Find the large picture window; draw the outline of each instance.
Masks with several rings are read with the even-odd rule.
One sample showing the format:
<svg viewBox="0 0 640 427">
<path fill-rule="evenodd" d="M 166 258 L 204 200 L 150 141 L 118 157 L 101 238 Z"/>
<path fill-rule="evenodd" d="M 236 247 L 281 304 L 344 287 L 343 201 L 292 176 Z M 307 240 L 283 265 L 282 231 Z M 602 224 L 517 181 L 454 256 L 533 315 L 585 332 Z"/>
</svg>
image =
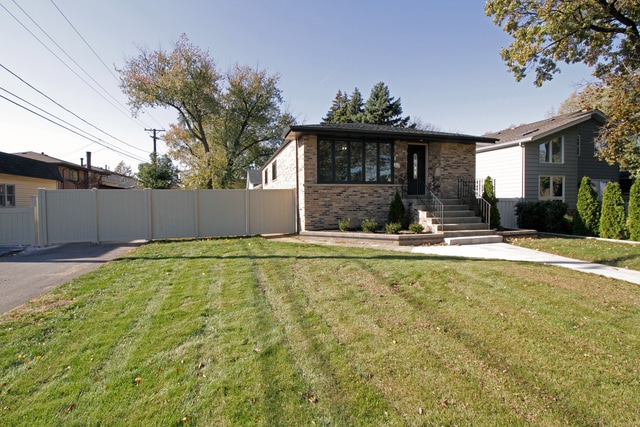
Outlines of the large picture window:
<svg viewBox="0 0 640 427">
<path fill-rule="evenodd" d="M 539 200 L 564 200 L 564 176 L 539 176 Z"/>
<path fill-rule="evenodd" d="M 370 141 L 332 140 L 321 139 L 318 143 L 318 183 L 392 183 L 393 177 L 392 163 L 393 153 L 393 146 L 392 142 Z"/>
<path fill-rule="evenodd" d="M 540 163 L 564 163 L 563 150 L 563 137 L 559 137 L 554 139 L 540 144 L 539 147 L 539 155 Z"/>
</svg>

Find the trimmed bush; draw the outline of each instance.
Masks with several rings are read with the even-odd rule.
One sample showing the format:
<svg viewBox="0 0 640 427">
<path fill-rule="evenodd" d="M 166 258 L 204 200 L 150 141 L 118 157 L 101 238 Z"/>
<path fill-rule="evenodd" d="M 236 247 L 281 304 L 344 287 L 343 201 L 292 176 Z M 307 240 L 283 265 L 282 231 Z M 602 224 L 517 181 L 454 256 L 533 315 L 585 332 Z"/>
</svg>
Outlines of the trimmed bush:
<svg viewBox="0 0 640 427">
<path fill-rule="evenodd" d="M 413 232 L 414 233 L 421 233 L 424 229 L 424 228 L 421 224 L 415 223 L 410 223 L 408 227 L 409 231 Z"/>
<path fill-rule="evenodd" d="M 490 215 L 490 225 L 492 228 L 496 228 L 500 227 L 501 220 L 499 211 L 498 206 L 498 200 L 495 196 L 493 181 L 491 177 L 487 176 L 484 181 L 483 193 L 482 197 L 491 204 Z"/>
<path fill-rule="evenodd" d="M 519 228 L 531 229 L 535 229 L 541 232 L 561 232 L 567 229 L 565 216 L 569 207 L 564 203 L 560 201 L 540 201 L 538 202 L 521 202 L 516 204 L 516 215 L 518 218 L 518 224 Z"/>
<path fill-rule="evenodd" d="M 367 218 L 369 219 L 364 219 L 361 223 L 361 229 L 366 232 L 373 232 L 377 230 L 378 229 L 378 225 L 374 218 Z"/>
<path fill-rule="evenodd" d="M 603 195 L 602 208 L 599 230 L 599 237 L 613 239 L 624 239 L 626 236 L 626 218 L 623 198 L 619 183 L 615 182 L 609 182 L 606 187 Z"/>
<path fill-rule="evenodd" d="M 390 234 L 397 234 L 402 228 L 402 224 L 398 222 L 394 222 L 392 223 L 387 223 L 385 226 L 386 232 Z"/>
<path fill-rule="evenodd" d="M 600 204 L 597 198 L 597 194 L 593 187 L 589 177 L 583 176 L 579 189 L 576 210 L 573 219 L 573 234 L 583 236 L 599 236 L 600 211 Z"/>
<path fill-rule="evenodd" d="M 387 223 L 401 223 L 405 218 L 405 208 L 400 195 L 399 192 L 396 191 L 393 201 L 391 203 Z"/>
<path fill-rule="evenodd" d="M 338 222 L 338 226 L 341 231 L 347 231 L 350 227 L 350 218 L 346 218 L 344 219 L 340 219 Z"/>
<path fill-rule="evenodd" d="M 629 198 L 628 215 L 627 223 L 628 227 L 630 240 L 640 241 L 640 180 L 636 179 L 630 190 Z"/>
</svg>

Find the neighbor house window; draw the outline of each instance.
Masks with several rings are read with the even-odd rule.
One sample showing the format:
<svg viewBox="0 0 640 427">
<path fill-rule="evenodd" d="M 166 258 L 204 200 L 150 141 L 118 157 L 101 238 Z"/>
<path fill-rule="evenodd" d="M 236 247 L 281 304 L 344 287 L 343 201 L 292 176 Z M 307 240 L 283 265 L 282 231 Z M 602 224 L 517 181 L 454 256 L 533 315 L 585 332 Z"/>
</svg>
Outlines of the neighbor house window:
<svg viewBox="0 0 640 427">
<path fill-rule="evenodd" d="M 68 170 L 68 176 L 70 181 L 78 181 L 78 171 L 76 170 Z"/>
<path fill-rule="evenodd" d="M 539 200 L 564 200 L 564 176 L 539 176 Z"/>
<path fill-rule="evenodd" d="M 267 184 L 268 182 L 268 169 L 265 169 L 264 174 L 264 184 Z"/>
<path fill-rule="evenodd" d="M 332 140 L 321 139 L 318 143 L 318 182 L 323 183 L 392 183 L 393 177 L 392 163 L 393 153 L 393 144 L 389 142 L 378 141 Z"/>
<path fill-rule="evenodd" d="M 10 207 L 16 205 L 15 185 L 7 184 L 0 184 L 0 206 L 5 207 Z"/>
<path fill-rule="evenodd" d="M 274 159 L 274 163 L 273 161 L 271 169 L 272 171 L 271 176 L 272 180 L 275 180 L 277 177 L 277 169 L 276 162 Z"/>
<path fill-rule="evenodd" d="M 563 150 L 563 137 L 558 137 L 558 138 L 539 144 L 539 155 L 540 163 L 564 163 Z"/>
<path fill-rule="evenodd" d="M 576 139 L 577 151 L 577 156 L 581 156 L 581 135 L 577 135 Z"/>
</svg>

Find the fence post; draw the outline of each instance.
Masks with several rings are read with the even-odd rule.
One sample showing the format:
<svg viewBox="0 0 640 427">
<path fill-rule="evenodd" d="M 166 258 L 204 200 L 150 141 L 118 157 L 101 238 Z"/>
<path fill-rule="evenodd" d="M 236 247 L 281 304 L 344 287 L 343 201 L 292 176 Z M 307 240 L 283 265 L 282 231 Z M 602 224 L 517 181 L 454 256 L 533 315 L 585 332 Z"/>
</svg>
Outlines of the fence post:
<svg viewBox="0 0 640 427">
<path fill-rule="evenodd" d="M 95 219 L 95 228 L 94 243 L 100 243 L 100 236 L 99 232 L 100 224 L 98 194 L 98 189 L 96 188 L 91 189 L 93 196 L 94 215 Z"/>
<path fill-rule="evenodd" d="M 244 205 L 245 213 L 245 235 L 250 235 L 249 232 L 251 227 L 250 220 L 250 201 L 249 190 L 244 189 L 245 195 L 245 207 Z"/>
<path fill-rule="evenodd" d="M 200 226 L 199 222 L 200 220 L 199 211 L 200 193 L 199 189 L 195 189 L 193 190 L 194 200 L 194 233 L 193 233 L 196 239 L 200 239 Z"/>
<path fill-rule="evenodd" d="M 147 222 L 147 241 L 153 240 L 153 227 L 152 204 L 152 190 L 148 188 L 144 188 L 143 192 L 145 196 L 146 206 L 146 213 L 145 217 Z"/>
<path fill-rule="evenodd" d="M 48 245 L 48 240 L 47 219 L 47 209 L 46 194 L 47 190 L 43 188 L 39 188 L 38 191 L 38 215 L 37 213 L 39 219 L 38 224 L 38 233 L 39 239 L 38 246 L 42 247 Z"/>
</svg>

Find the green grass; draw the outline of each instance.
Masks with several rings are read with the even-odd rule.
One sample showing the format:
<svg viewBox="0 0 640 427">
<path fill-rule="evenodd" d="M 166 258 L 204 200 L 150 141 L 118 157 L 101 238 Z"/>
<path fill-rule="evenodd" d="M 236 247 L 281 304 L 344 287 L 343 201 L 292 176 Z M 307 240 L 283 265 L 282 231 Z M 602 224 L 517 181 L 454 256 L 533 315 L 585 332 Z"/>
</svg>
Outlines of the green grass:
<svg viewBox="0 0 640 427">
<path fill-rule="evenodd" d="M 219 426 L 230 425 L 289 426 L 452 425 L 637 425 L 640 421 L 640 332 L 640 291 L 636 285 L 545 265 L 445 258 L 356 248 L 288 244 L 255 238 L 247 239 L 164 242 L 151 243 L 0 318 L 0 426 L 96 425 Z"/>
<path fill-rule="evenodd" d="M 510 243 L 519 246 L 551 253 L 576 259 L 618 267 L 636 270 L 640 270 L 640 244 L 621 243 L 592 239 L 553 237 L 530 239 L 516 239 Z"/>
</svg>

